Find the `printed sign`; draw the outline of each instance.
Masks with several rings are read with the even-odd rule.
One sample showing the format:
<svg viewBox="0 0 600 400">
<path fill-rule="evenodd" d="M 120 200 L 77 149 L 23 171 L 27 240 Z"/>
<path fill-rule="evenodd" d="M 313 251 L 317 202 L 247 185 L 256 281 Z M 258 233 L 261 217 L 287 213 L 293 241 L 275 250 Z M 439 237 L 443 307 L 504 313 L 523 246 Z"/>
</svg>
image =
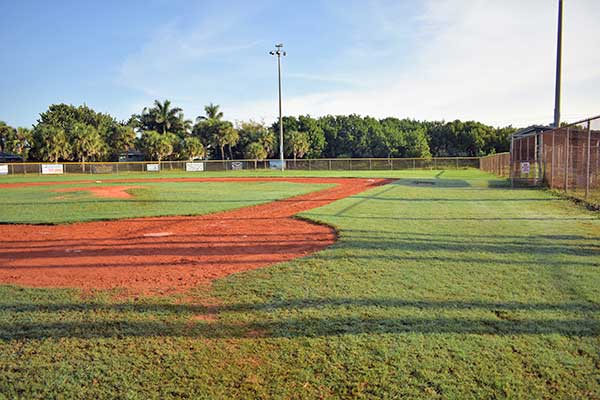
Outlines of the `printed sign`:
<svg viewBox="0 0 600 400">
<path fill-rule="evenodd" d="M 0 175 L 4 175 L 8 174 L 8 165 L 0 165 Z"/>
<path fill-rule="evenodd" d="M 231 169 L 234 170 L 242 170 L 243 168 L 243 163 L 241 162 L 232 162 L 231 165 Z"/>
<path fill-rule="evenodd" d="M 281 160 L 269 160 L 269 163 L 270 169 L 276 169 L 280 170 L 282 168 L 282 164 Z M 284 168 L 285 166 L 285 161 L 283 164 Z"/>
<path fill-rule="evenodd" d="M 529 174 L 530 172 L 530 163 L 528 162 L 522 162 L 521 161 L 520 166 L 521 173 L 525 174 Z"/>
<path fill-rule="evenodd" d="M 186 171 L 189 172 L 199 172 L 204 171 L 204 163 L 202 162 L 188 162 L 190 163 L 186 163 Z"/>
<path fill-rule="evenodd" d="M 63 164 L 42 164 L 42 174 L 63 174 L 64 172 Z"/>
<path fill-rule="evenodd" d="M 150 172 L 160 172 L 160 164 L 147 164 L 147 171 Z"/>
</svg>

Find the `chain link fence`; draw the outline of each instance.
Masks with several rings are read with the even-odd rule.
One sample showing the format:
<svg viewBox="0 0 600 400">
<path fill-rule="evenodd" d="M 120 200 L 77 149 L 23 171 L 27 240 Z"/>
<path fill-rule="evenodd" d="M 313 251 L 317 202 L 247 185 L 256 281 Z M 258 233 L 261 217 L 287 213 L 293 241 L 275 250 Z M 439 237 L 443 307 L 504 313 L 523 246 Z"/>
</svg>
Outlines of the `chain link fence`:
<svg viewBox="0 0 600 400">
<path fill-rule="evenodd" d="M 559 190 L 579 198 L 585 199 L 600 206 L 600 116 L 542 133 L 541 151 L 543 158 L 541 169 L 544 180 L 550 188 Z"/>
<path fill-rule="evenodd" d="M 523 137 L 514 137 L 511 147 L 510 176 L 513 184 L 531 184 L 535 185 L 543 183 L 552 189 L 558 190 L 571 196 L 582 199 L 596 206 L 600 206 L 600 115 L 568 125 Z"/>
<path fill-rule="evenodd" d="M 500 153 L 488 156 L 481 157 L 480 162 L 480 169 L 486 172 L 492 173 L 498 176 L 503 177 L 508 177 L 510 174 L 510 152 Z"/>
<path fill-rule="evenodd" d="M 279 170 L 281 165 L 279 160 L 199 160 L 195 161 L 153 161 L 133 162 L 47 163 L 16 163 L 0 164 L 0 174 L 5 175 L 34 174 L 111 174 L 170 171 L 189 172 L 249 170 Z M 390 170 L 425 169 L 456 169 L 479 168 L 479 157 L 459 157 L 457 158 L 390 158 L 382 159 L 378 158 L 328 159 L 308 159 L 286 160 L 285 164 L 286 170 L 317 171 L 360 171 L 371 170 L 375 171 Z"/>
</svg>

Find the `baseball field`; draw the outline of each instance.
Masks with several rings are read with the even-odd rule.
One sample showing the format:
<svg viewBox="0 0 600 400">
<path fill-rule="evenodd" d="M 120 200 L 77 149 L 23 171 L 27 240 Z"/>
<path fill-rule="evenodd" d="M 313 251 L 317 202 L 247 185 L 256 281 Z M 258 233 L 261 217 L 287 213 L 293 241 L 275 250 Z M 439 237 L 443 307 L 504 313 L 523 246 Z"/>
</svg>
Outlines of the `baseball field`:
<svg viewBox="0 0 600 400">
<path fill-rule="evenodd" d="M 476 170 L 413 170 L 409 171 L 247 172 L 105 176 L 4 177 L 0 183 L 0 399 L 32 398 L 161 399 L 186 398 L 423 398 L 545 398 L 559 399 L 600 398 L 600 215 L 541 189 L 512 189 L 508 182 Z"/>
</svg>

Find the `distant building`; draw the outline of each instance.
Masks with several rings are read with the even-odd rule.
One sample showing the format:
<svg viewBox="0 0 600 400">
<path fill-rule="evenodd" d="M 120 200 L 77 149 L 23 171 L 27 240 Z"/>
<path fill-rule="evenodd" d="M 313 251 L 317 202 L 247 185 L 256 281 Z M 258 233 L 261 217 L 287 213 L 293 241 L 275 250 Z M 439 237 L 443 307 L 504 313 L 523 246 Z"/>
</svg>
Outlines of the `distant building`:
<svg viewBox="0 0 600 400">
<path fill-rule="evenodd" d="M 131 162 L 144 161 L 144 154 L 139 151 L 134 150 L 130 151 L 124 152 L 119 153 L 118 157 L 118 161 L 121 162 Z"/>
<path fill-rule="evenodd" d="M 17 155 L 4 152 L 0 152 L 0 163 L 14 163 L 23 162 L 23 158 L 22 157 Z"/>
</svg>

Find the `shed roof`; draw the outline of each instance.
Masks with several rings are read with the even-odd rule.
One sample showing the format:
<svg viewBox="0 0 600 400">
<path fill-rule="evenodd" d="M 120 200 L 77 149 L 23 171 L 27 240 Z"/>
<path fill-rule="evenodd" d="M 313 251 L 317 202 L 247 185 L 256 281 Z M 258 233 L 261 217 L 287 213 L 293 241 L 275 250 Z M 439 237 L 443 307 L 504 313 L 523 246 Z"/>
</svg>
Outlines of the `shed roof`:
<svg viewBox="0 0 600 400">
<path fill-rule="evenodd" d="M 521 129 L 516 132 L 511 136 L 514 138 L 518 138 L 530 136 L 538 134 L 552 129 L 551 127 L 542 125 L 531 125 L 531 126 Z"/>
</svg>

